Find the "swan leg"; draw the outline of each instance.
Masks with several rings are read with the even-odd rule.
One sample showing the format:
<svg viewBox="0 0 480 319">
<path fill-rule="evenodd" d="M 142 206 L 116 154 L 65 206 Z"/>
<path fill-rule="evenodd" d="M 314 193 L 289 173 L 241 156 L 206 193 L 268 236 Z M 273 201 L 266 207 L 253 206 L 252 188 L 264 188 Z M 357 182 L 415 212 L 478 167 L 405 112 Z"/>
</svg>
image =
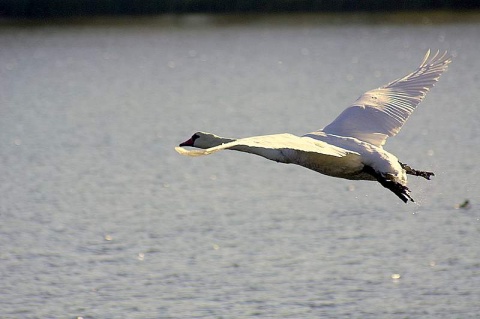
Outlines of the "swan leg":
<svg viewBox="0 0 480 319">
<path fill-rule="evenodd" d="M 416 176 L 420 176 L 428 180 L 430 180 L 430 177 L 435 175 L 433 172 L 423 171 L 416 170 L 410 167 L 409 165 L 399 162 L 401 166 L 406 172 L 407 174 Z"/>
<path fill-rule="evenodd" d="M 391 191 L 401 199 L 406 204 L 409 200 L 414 202 L 413 198 L 410 195 L 410 191 L 408 187 L 401 184 L 395 181 L 392 176 L 389 176 L 389 174 L 382 174 L 376 171 L 370 166 L 364 166 L 363 171 L 371 175 L 383 186 Z"/>
</svg>

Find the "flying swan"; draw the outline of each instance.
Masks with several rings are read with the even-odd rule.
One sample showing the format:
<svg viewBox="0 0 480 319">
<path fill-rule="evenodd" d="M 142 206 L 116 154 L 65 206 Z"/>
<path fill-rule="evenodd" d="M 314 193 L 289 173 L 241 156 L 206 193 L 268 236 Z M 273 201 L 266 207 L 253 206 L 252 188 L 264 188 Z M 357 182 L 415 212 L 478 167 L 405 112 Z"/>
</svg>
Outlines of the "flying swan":
<svg viewBox="0 0 480 319">
<path fill-rule="evenodd" d="M 188 156 L 208 155 L 221 150 L 229 149 L 258 155 L 277 162 L 296 164 L 329 176 L 353 180 L 365 180 L 378 181 L 381 185 L 390 190 L 404 202 L 414 201 L 407 186 L 407 174 L 424 177 L 429 180 L 433 172 L 416 170 L 398 160 L 397 157 L 383 149 L 387 137 L 395 136 L 421 101 L 446 69 L 451 60 L 447 53 L 440 54 L 438 50 L 431 58 L 429 49 L 421 64 L 414 72 L 374 90 L 365 93 L 346 109 L 331 123 L 322 129 L 299 137 L 288 133 L 250 137 L 237 139 L 220 137 L 210 133 L 198 132 L 175 148 L 178 153 Z M 202 150 L 186 150 L 184 146 L 200 148 Z"/>
</svg>

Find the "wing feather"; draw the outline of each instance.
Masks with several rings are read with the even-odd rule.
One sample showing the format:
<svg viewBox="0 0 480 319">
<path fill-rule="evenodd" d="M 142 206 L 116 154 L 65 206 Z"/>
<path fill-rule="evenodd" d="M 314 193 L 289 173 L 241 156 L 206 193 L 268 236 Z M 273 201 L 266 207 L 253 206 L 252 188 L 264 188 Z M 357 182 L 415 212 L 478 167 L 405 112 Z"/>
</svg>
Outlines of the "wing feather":
<svg viewBox="0 0 480 319">
<path fill-rule="evenodd" d="M 329 134 L 354 137 L 381 147 L 389 136 L 395 136 L 425 96 L 428 91 L 432 88 L 451 61 L 451 57 L 447 55 L 447 51 L 440 55 L 439 51 L 430 58 L 430 50 L 428 50 L 420 66 L 413 72 L 403 77 L 393 81 L 379 88 L 366 92 L 349 107 L 342 112 L 335 120 L 324 128 L 323 132 Z"/>
</svg>

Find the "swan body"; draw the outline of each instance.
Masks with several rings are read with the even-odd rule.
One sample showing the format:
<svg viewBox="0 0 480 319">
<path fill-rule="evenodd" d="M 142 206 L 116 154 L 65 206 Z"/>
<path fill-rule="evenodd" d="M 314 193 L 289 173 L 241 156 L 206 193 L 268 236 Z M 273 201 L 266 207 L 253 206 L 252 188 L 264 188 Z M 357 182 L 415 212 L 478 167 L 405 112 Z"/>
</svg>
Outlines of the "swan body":
<svg viewBox="0 0 480 319">
<path fill-rule="evenodd" d="M 423 177 L 427 179 L 434 175 L 432 172 L 420 171 L 400 162 L 397 157 L 383 149 L 386 139 L 397 134 L 408 118 L 452 61 L 445 51 L 442 55 L 438 52 L 431 57 L 429 49 L 420 65 L 414 72 L 374 90 L 367 91 L 349 107 L 342 112 L 334 121 L 322 129 L 298 137 L 288 133 L 250 137 L 237 139 L 221 137 L 210 133 L 198 132 L 175 148 L 178 153 L 188 156 L 201 156 L 227 149 L 255 154 L 280 163 L 296 164 L 329 176 L 353 180 L 371 180 L 376 181 L 393 192 L 404 202 L 413 201 L 407 186 L 407 174 Z M 187 150 L 184 146 L 191 146 L 199 149 Z"/>
</svg>

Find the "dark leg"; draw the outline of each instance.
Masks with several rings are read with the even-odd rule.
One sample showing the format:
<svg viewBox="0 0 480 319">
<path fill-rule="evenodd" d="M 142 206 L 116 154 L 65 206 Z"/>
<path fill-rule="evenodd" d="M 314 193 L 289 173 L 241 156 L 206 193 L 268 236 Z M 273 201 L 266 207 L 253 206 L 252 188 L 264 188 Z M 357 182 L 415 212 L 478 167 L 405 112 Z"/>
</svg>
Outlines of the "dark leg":
<svg viewBox="0 0 480 319">
<path fill-rule="evenodd" d="M 394 181 L 393 178 L 375 171 L 372 167 L 368 166 L 364 166 L 363 171 L 371 175 L 376 178 L 376 179 L 381 185 L 390 190 L 399 197 L 402 201 L 406 203 L 410 200 L 410 201 L 414 202 L 413 198 L 410 195 L 410 191 L 407 186 L 402 185 L 399 183 Z"/>
<path fill-rule="evenodd" d="M 430 177 L 435 175 L 433 172 L 421 171 L 416 170 L 410 167 L 409 165 L 399 162 L 401 166 L 406 172 L 407 174 L 416 176 L 420 176 L 428 180 L 430 180 Z"/>
</svg>

